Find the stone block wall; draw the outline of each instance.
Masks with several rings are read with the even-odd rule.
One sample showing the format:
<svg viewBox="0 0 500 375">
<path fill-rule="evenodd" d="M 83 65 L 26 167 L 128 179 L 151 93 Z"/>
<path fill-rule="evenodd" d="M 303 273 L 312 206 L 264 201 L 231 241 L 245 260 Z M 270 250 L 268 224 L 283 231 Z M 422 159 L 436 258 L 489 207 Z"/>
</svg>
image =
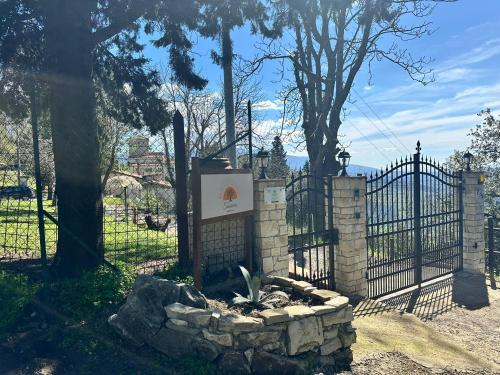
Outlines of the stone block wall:
<svg viewBox="0 0 500 375">
<path fill-rule="evenodd" d="M 463 179 L 464 183 L 463 202 L 463 217 L 464 221 L 463 244 L 463 270 L 470 272 L 476 272 L 485 273 L 485 250 L 484 227 L 484 186 L 480 181 L 481 172 L 464 172 Z"/>
<path fill-rule="evenodd" d="M 366 222 L 366 177 L 358 177 L 340 176 L 333 178 L 333 214 L 334 226 L 339 230 L 339 244 L 335 246 L 335 277 L 337 290 L 346 295 L 356 295 L 367 296 L 367 286 L 366 273 L 367 267 Z"/>
<path fill-rule="evenodd" d="M 285 179 L 270 179 L 266 180 L 254 180 L 254 207 L 255 211 L 254 220 L 255 258 L 257 261 L 257 266 L 263 273 L 281 276 L 288 276 L 289 263 L 288 250 L 288 230 L 286 220 L 286 203 L 274 204 L 266 204 L 264 200 L 264 192 L 265 188 L 274 187 L 285 187 Z"/>
<path fill-rule="evenodd" d="M 351 323 L 353 319 L 353 309 L 347 298 L 333 291 L 318 289 L 303 281 L 297 281 L 284 277 L 269 277 L 265 280 L 276 287 L 311 298 L 313 305 L 290 305 L 282 308 L 262 310 L 257 313 L 257 318 L 203 306 L 203 295 L 185 285 L 148 276 L 144 276 L 137 280 L 126 302 L 117 313 L 109 318 L 109 322 L 118 332 L 138 345 L 146 344 L 167 355 L 177 357 L 195 355 L 217 364 L 223 373 L 254 374 L 301 374 L 310 372 L 309 366 L 316 366 L 320 364 L 345 364 L 352 361 L 351 345 L 356 341 L 356 333 Z M 182 292 L 189 289 L 189 296 Z"/>
</svg>

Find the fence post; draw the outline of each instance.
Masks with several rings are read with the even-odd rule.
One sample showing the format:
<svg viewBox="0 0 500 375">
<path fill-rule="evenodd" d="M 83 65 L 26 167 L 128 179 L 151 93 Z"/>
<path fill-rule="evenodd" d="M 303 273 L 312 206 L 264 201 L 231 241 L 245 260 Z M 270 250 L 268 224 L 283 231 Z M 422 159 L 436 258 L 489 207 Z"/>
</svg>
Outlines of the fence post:
<svg viewBox="0 0 500 375">
<path fill-rule="evenodd" d="M 255 255 L 257 266 L 262 272 L 278 276 L 288 276 L 289 272 L 288 239 L 288 230 L 286 220 L 286 202 L 278 203 L 270 203 L 265 201 L 265 192 L 266 188 L 285 188 L 286 183 L 284 179 L 263 179 L 261 180 L 254 180 L 254 227 Z"/>
<path fill-rule="evenodd" d="M 189 237 L 188 210 L 187 178 L 184 124 L 183 118 L 179 111 L 176 111 L 173 119 L 174 137 L 175 168 L 176 180 L 175 184 L 177 225 L 178 235 L 178 247 L 179 265 L 184 268 L 188 266 L 189 262 Z"/>
<path fill-rule="evenodd" d="M 464 270 L 470 272 L 485 273 L 485 249 L 484 226 L 484 186 L 481 179 L 482 172 L 464 171 L 463 176 L 463 268 Z"/>
<path fill-rule="evenodd" d="M 366 177 L 362 176 L 353 177 L 343 176 L 333 177 L 333 211 L 334 225 L 338 229 L 339 239 L 338 245 L 334 247 L 335 255 L 335 282 L 337 290 L 348 295 L 354 295 L 367 296 L 368 291 L 366 275 L 367 271 L 367 251 L 366 236 L 367 232 L 366 221 Z"/>
<path fill-rule="evenodd" d="M 414 213 L 414 230 L 415 252 L 415 266 L 414 271 L 416 284 L 420 285 L 422 281 L 422 250 L 421 227 L 421 192 L 420 169 L 420 140 L 417 143 L 417 153 L 414 154 L 414 167 L 413 165 L 414 173 L 413 179 L 414 197 L 413 207 Z"/>
<path fill-rule="evenodd" d="M 494 218 L 492 217 L 488 217 L 488 268 L 490 275 L 493 275 L 494 269 L 493 270 L 494 264 Z"/>
<path fill-rule="evenodd" d="M 46 244 L 43 208 L 43 202 L 41 178 L 39 143 L 38 121 L 37 114 L 37 110 L 35 88 L 33 87 L 30 94 L 32 134 L 33 140 L 34 162 L 36 189 L 37 211 L 40 246 L 42 265 L 45 278 L 47 275 L 47 265 Z"/>
</svg>

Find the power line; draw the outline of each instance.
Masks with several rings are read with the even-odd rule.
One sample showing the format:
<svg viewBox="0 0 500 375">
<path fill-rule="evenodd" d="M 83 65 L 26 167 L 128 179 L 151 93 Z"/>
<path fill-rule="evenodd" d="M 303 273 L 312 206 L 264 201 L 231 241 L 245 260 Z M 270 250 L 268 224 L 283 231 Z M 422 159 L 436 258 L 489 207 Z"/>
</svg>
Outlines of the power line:
<svg viewBox="0 0 500 375">
<path fill-rule="evenodd" d="M 401 145 L 407 150 L 407 152 L 411 154 L 411 151 L 401 140 L 394 132 L 381 118 L 372 107 L 372 106 L 367 103 L 366 101 L 353 86 L 352 88 L 355 93 L 360 99 L 369 109 L 371 112 L 381 123 L 391 134 L 399 143 Z"/>
<path fill-rule="evenodd" d="M 347 123 L 354 127 L 354 128 L 363 138 L 366 141 L 377 151 L 381 154 L 384 159 L 386 159 L 389 164 L 391 161 L 383 151 L 378 148 L 360 129 L 352 122 L 348 120 L 345 122 Z"/>
</svg>

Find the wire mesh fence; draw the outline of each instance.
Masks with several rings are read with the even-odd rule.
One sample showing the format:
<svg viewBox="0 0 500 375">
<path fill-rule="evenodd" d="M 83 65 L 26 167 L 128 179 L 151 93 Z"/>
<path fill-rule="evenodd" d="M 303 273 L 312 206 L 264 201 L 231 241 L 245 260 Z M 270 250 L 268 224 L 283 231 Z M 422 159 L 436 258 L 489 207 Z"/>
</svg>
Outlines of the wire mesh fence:
<svg viewBox="0 0 500 375">
<path fill-rule="evenodd" d="M 152 135 L 145 131 L 128 130 L 114 128 L 114 137 L 110 137 L 101 148 L 101 169 L 104 197 L 103 240 L 106 259 L 116 265 L 125 264 L 133 266 L 138 273 L 150 273 L 164 268 L 178 259 L 177 226 L 175 212 L 175 199 L 173 162 L 172 153 L 166 147 L 168 141 L 162 134 Z M 20 267 L 40 261 L 41 253 L 37 210 L 32 133 L 30 124 L 22 121 L 15 122 L 0 113 L 0 264 L 6 267 Z M 58 218 L 54 165 L 50 136 L 41 124 L 39 144 L 42 187 L 43 209 L 53 217 Z M 58 227 L 46 217 L 44 223 L 47 256 L 50 260 L 56 254 Z"/>
</svg>

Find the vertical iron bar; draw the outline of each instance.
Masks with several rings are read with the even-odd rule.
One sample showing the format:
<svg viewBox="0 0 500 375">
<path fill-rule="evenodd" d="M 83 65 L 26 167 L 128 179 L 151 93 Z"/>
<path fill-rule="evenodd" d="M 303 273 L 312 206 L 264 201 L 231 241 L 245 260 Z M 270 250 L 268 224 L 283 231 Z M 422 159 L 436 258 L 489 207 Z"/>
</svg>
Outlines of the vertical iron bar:
<svg viewBox="0 0 500 375">
<path fill-rule="evenodd" d="M 420 285 L 422 281 L 422 254 L 421 231 L 421 192 L 420 169 L 420 152 L 417 146 L 417 153 L 414 154 L 414 186 L 413 184 L 414 190 L 414 230 L 415 252 L 415 283 Z"/>
<path fill-rule="evenodd" d="M 488 217 L 488 270 L 492 281 L 492 277 L 494 277 L 494 221 L 493 217 Z"/>
<path fill-rule="evenodd" d="M 458 189 L 459 199 L 459 208 L 458 206 L 459 214 L 459 223 L 458 227 L 459 233 L 459 270 L 463 270 L 463 234 L 464 230 L 463 215 L 464 208 L 463 207 L 463 193 L 465 188 L 464 183 L 463 177 L 463 173 L 461 170 L 459 173 L 459 187 L 454 189 Z"/>
<path fill-rule="evenodd" d="M 37 212 L 39 235 L 40 248 L 42 265 L 44 277 L 47 278 L 48 275 L 47 264 L 46 243 L 45 230 L 43 208 L 42 183 L 41 182 L 40 154 L 39 149 L 39 138 L 38 125 L 37 108 L 35 88 L 33 85 L 30 95 L 31 117 L 32 133 L 33 141 L 34 161 L 37 207 Z"/>
</svg>

